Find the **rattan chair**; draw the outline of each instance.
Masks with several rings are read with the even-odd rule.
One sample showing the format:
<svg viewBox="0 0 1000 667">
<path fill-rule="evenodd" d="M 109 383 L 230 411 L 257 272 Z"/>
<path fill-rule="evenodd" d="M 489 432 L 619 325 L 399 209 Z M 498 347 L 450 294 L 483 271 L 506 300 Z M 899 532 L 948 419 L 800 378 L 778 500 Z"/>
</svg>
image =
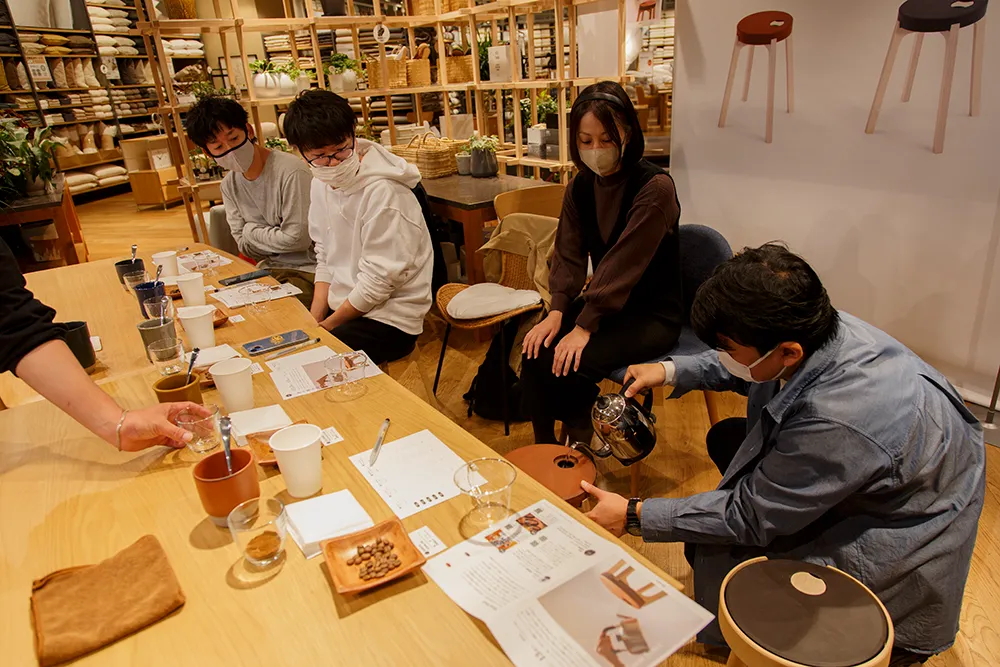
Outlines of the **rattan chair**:
<svg viewBox="0 0 1000 667">
<path fill-rule="evenodd" d="M 436 301 L 441 317 L 447 322 L 432 391 L 436 395 L 446 349 L 452 327 L 469 330 L 477 330 L 502 325 L 511 319 L 522 314 L 542 309 L 542 302 L 518 308 L 496 315 L 473 319 L 456 319 L 447 314 L 447 306 L 459 293 L 470 287 L 465 284 L 450 283 L 441 287 L 437 292 Z M 518 290 L 535 290 L 536 286 L 527 269 L 527 258 L 521 255 L 500 250 L 502 266 L 499 284 Z M 505 435 L 509 435 L 509 412 L 507 402 L 507 394 L 505 390 L 503 406 Z M 507 358 L 501 365 L 504 386 L 506 386 Z M 506 350 L 503 326 L 500 326 L 501 340 L 501 349 Z"/>
</svg>

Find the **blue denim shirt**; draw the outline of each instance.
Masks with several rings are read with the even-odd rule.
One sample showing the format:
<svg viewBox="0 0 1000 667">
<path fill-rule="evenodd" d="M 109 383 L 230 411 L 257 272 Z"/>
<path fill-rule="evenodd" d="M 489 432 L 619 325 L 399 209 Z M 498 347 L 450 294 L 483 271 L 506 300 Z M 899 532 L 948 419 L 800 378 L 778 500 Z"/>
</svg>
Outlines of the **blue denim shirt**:
<svg viewBox="0 0 1000 667">
<path fill-rule="evenodd" d="M 693 389 L 732 390 L 748 395 L 748 434 L 716 490 L 684 498 L 645 500 L 642 506 L 642 533 L 645 541 L 682 541 L 695 544 L 695 598 L 708 609 L 717 609 L 720 582 L 730 568 L 751 555 L 798 559 L 838 567 L 862 581 L 883 601 L 894 622 L 897 646 L 921 653 L 937 653 L 951 646 L 958 630 L 961 603 L 985 492 L 985 454 L 982 428 L 945 378 L 895 339 L 853 316 L 843 313 L 835 338 L 808 358 L 782 388 L 777 381 L 751 385 L 730 375 L 719 362 L 716 351 L 674 359 L 676 396 Z"/>
</svg>

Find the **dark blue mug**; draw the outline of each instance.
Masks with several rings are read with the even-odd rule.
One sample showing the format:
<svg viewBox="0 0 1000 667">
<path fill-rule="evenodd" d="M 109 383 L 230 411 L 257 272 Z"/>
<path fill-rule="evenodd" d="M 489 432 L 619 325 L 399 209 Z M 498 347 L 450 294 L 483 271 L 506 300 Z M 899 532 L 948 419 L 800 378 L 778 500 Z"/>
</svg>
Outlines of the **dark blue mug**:
<svg viewBox="0 0 1000 667">
<path fill-rule="evenodd" d="M 135 294 L 138 300 L 141 313 L 144 319 L 150 319 L 147 313 L 143 302 L 148 299 L 165 296 L 165 287 L 163 281 L 151 281 L 136 285 L 134 289 Z"/>
<path fill-rule="evenodd" d="M 129 273 L 136 272 L 144 270 L 144 261 L 140 258 L 136 258 L 134 261 L 130 260 L 123 260 L 115 263 L 115 269 L 118 277 L 121 284 L 124 285 L 124 276 Z"/>
</svg>

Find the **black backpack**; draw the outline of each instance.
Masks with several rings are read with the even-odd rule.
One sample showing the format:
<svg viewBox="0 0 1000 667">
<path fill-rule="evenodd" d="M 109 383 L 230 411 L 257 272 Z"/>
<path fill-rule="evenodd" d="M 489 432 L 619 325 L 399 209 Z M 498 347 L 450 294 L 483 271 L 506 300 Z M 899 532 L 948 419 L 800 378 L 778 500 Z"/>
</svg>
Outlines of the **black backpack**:
<svg viewBox="0 0 1000 667">
<path fill-rule="evenodd" d="M 479 367 L 476 375 L 468 391 L 463 397 L 469 404 L 467 416 L 471 417 L 473 412 L 484 418 L 492 420 L 503 420 L 503 392 L 506 391 L 507 397 L 508 421 L 513 422 L 523 422 L 529 419 L 522 406 L 522 393 L 518 377 L 509 365 L 508 360 L 517 334 L 520 318 L 515 318 L 502 325 L 506 349 L 502 349 L 500 331 L 494 336 L 483 362 Z M 501 364 L 507 365 L 506 371 L 507 387 L 503 382 L 503 372 Z"/>
<path fill-rule="evenodd" d="M 448 282 L 447 269 L 440 243 L 448 240 L 447 228 L 443 221 L 430 208 L 424 187 L 419 183 L 411 190 L 419 203 L 431 238 L 433 257 L 432 286 L 432 295 L 436 295 L 440 287 Z"/>
</svg>

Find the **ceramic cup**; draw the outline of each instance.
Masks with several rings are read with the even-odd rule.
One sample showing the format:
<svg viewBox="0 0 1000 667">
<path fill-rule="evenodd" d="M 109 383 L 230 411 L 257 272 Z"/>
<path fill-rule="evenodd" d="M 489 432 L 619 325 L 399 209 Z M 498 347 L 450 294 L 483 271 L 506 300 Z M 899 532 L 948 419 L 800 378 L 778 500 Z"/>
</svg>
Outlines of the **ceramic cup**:
<svg viewBox="0 0 1000 667">
<path fill-rule="evenodd" d="M 248 449 L 233 448 L 231 452 L 232 466 L 232 473 L 228 473 L 224 451 L 218 451 L 207 456 L 195 465 L 193 472 L 196 487 L 204 509 L 213 523 L 221 527 L 227 527 L 227 517 L 234 508 L 247 500 L 261 496 L 257 470 L 251 453 Z"/>
<path fill-rule="evenodd" d="M 186 372 L 162 377 L 153 383 L 153 390 L 159 403 L 164 403 L 190 401 L 195 403 L 202 404 L 203 400 L 200 387 L 201 375 L 196 371 L 192 373 L 190 382 L 186 382 Z"/>
<path fill-rule="evenodd" d="M 203 274 L 197 272 L 193 272 L 176 277 L 176 283 L 180 290 L 185 306 L 202 306 L 206 304 Z"/>
<path fill-rule="evenodd" d="M 178 264 L 176 251 L 166 251 L 153 254 L 151 258 L 155 265 L 164 267 L 161 274 L 162 277 L 173 277 L 178 275 Z"/>
<path fill-rule="evenodd" d="M 86 322 L 78 321 L 64 323 L 63 325 L 66 329 L 66 343 L 69 347 L 83 368 L 89 369 L 96 364 L 96 356 L 90 338 L 90 333 Z"/>
<path fill-rule="evenodd" d="M 129 260 L 123 260 L 115 263 L 115 269 L 120 282 L 124 287 L 124 277 L 126 274 L 144 270 L 144 261 L 140 258 L 136 258 L 135 261 Z"/>
<path fill-rule="evenodd" d="M 303 498 L 311 496 L 322 490 L 322 479 L 321 428 L 311 424 L 297 424 L 278 430 L 269 440 L 269 444 L 275 455 L 279 469 L 285 481 L 288 492 L 292 497 Z"/>
<path fill-rule="evenodd" d="M 165 284 L 161 281 L 148 281 L 150 282 L 140 283 L 134 287 L 134 291 L 139 304 L 141 313 L 144 319 L 151 319 L 146 310 L 144 304 L 146 300 L 165 296 Z"/>
<path fill-rule="evenodd" d="M 204 349 L 216 346 L 213 320 L 216 307 L 211 305 L 203 305 L 201 306 L 184 306 L 176 309 L 177 317 L 181 322 L 187 335 L 190 349 L 196 347 Z"/>
<path fill-rule="evenodd" d="M 252 360 L 240 357 L 218 362 L 210 367 L 209 371 L 221 396 L 224 405 L 228 413 L 236 412 L 250 409 L 254 407 L 254 397 L 252 377 Z"/>
<path fill-rule="evenodd" d="M 155 342 L 169 338 L 172 339 L 177 338 L 176 328 L 173 319 L 162 321 L 158 319 L 149 319 L 136 325 L 142 339 L 144 350 L 149 361 L 153 362 L 148 349 L 149 345 Z"/>
</svg>

